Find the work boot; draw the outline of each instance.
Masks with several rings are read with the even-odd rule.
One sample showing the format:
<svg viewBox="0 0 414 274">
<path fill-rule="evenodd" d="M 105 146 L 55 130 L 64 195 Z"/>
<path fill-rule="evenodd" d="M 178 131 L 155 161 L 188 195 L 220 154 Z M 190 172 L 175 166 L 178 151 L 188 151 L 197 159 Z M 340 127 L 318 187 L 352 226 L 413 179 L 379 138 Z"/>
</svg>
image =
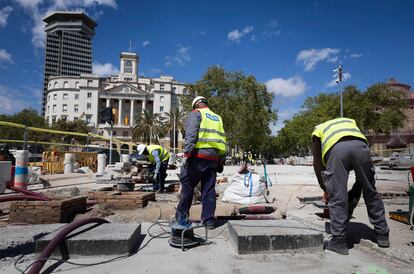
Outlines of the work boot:
<svg viewBox="0 0 414 274">
<path fill-rule="evenodd" d="M 390 247 L 389 234 L 389 233 L 384 234 L 380 234 L 376 232 L 376 241 L 379 247 L 386 248 Z"/>
<path fill-rule="evenodd" d="M 210 220 L 202 223 L 208 230 L 214 230 L 217 226 L 217 221 L 213 219 L 214 220 Z"/>
<path fill-rule="evenodd" d="M 347 244 L 346 239 L 347 238 L 343 237 L 334 236 L 331 240 L 325 243 L 324 248 L 335 252 L 342 255 L 349 255 L 348 247 Z"/>
</svg>

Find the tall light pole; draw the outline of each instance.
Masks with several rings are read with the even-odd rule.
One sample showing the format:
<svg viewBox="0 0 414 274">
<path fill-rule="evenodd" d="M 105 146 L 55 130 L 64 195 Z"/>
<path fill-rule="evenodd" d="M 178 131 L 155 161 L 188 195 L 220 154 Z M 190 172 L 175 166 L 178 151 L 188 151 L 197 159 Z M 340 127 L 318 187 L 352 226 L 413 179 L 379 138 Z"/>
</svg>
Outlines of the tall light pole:
<svg viewBox="0 0 414 274">
<path fill-rule="evenodd" d="M 173 121 L 174 119 L 173 134 L 173 153 L 175 153 L 176 137 L 176 116 L 174 111 L 174 117 Z"/>
<path fill-rule="evenodd" d="M 342 88 L 343 72 L 343 66 L 341 63 L 337 69 L 333 70 L 335 72 L 334 79 L 336 76 L 336 83 L 339 84 L 340 90 L 340 116 L 343 117 L 343 92 Z"/>
</svg>

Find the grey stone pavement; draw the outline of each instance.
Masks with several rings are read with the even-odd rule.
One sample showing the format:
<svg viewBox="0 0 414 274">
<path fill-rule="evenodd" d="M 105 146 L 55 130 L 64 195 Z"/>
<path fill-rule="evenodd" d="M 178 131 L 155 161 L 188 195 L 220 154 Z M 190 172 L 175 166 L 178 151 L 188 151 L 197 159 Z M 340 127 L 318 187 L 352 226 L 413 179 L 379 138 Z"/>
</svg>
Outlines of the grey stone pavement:
<svg viewBox="0 0 414 274">
<path fill-rule="evenodd" d="M 409 226 L 392 220 L 388 220 L 391 230 L 391 248 L 385 249 L 380 249 L 370 240 L 372 231 L 368 221 L 365 205 L 361 201 L 354 213 L 355 218 L 351 220 L 349 242 L 353 245 L 348 256 L 339 255 L 330 251 L 317 250 L 307 251 L 286 251 L 271 253 L 245 254 L 238 255 L 231 243 L 226 224 L 208 233 L 212 243 L 194 248 L 184 252 L 168 245 L 168 235 L 164 234 L 167 238 L 155 238 L 151 240 L 150 235 L 156 235 L 164 232 L 163 228 L 156 225 L 148 232 L 151 222 L 142 222 L 142 232 L 145 236 L 141 244 L 142 250 L 131 256 L 114 260 L 118 255 L 108 256 L 87 256 L 70 258 L 70 261 L 84 264 L 97 264 L 92 266 L 77 266 L 66 263 L 56 265 L 54 261 L 49 261 L 43 269 L 44 273 L 66 273 L 278 273 L 414 273 L 414 231 L 409 231 Z M 270 192 L 277 198 L 276 204 L 285 206 L 283 210 L 288 217 L 302 222 L 321 232 L 326 230 L 325 221 L 314 214 L 322 211 L 311 205 L 301 205 L 296 198 L 297 195 L 309 195 L 322 194 L 316 184 L 312 167 L 271 166 L 269 169 L 274 177 L 274 184 Z M 14 267 L 14 262 L 18 258 L 17 254 L 25 254 L 18 266 L 23 269 L 36 259 L 36 255 L 17 247 L 34 247 L 34 239 L 52 231 L 45 228 L 35 231 L 28 227 L 22 228 L 17 238 L 3 228 L 0 229 L 0 250 L 4 250 L 5 246 L 16 246 L 16 255 L 3 258 L 4 254 L 0 252 L 0 273 L 19 273 Z M 384 191 L 392 191 L 401 192 L 407 189 L 407 172 L 377 171 L 377 182 L 378 188 Z M 408 199 L 404 198 L 385 200 L 386 212 L 400 208 L 405 210 L 408 205 Z M 226 167 L 223 175 L 231 175 L 238 167 Z M 203 235 L 205 229 L 199 229 L 198 234 Z M 349 183 L 354 182 L 351 175 Z M 293 192 L 291 186 L 297 186 Z M 95 263 L 113 260 L 107 263 Z M 262 167 L 257 167 L 259 174 Z M 61 225 L 56 225 L 56 229 Z"/>
</svg>

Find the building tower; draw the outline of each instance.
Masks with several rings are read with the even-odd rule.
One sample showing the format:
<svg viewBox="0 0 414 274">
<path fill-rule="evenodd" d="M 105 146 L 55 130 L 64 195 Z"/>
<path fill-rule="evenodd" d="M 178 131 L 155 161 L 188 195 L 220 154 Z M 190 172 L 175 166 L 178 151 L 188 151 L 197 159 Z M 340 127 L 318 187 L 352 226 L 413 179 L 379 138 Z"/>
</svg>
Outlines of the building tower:
<svg viewBox="0 0 414 274">
<path fill-rule="evenodd" d="M 63 11 L 50 14 L 42 20 L 46 23 L 45 29 L 46 35 L 45 66 L 44 77 L 43 99 L 42 104 L 42 115 L 44 115 L 47 96 L 47 87 L 49 76 L 80 76 L 80 74 L 92 74 L 92 39 L 95 33 L 96 22 L 90 17 L 83 12 L 77 12 Z"/>
</svg>

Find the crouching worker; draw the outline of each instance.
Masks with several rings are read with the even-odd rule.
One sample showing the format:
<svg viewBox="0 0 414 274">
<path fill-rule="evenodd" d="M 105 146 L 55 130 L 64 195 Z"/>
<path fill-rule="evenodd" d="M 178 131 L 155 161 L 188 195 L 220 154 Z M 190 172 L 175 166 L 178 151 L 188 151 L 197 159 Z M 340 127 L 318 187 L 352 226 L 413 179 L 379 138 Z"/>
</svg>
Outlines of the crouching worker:
<svg viewBox="0 0 414 274">
<path fill-rule="evenodd" d="M 326 244 L 325 248 L 336 252 L 345 255 L 349 254 L 346 238 L 346 226 L 350 218 L 348 211 L 349 204 L 348 200 L 347 183 L 350 170 L 354 170 L 357 182 L 356 186 L 362 188 L 363 197 L 366 205 L 370 222 L 374 227 L 376 234 L 376 240 L 379 247 L 389 247 L 389 229 L 385 217 L 385 212 L 383 203 L 375 187 L 375 172 L 366 138 L 357 126 L 353 119 L 345 118 L 338 118 L 324 122 L 316 127 L 312 134 L 314 169 L 320 186 L 324 192 L 324 197 L 328 202 L 329 211 L 330 215 L 331 231 L 333 238 Z M 356 198 L 358 200 L 360 196 L 353 194 Z"/>
<path fill-rule="evenodd" d="M 188 116 L 185 126 L 185 130 L 184 163 L 180 171 L 181 193 L 176 212 L 176 222 L 175 226 L 183 229 L 192 227 L 189 218 L 189 212 L 192 202 L 194 189 L 200 181 L 201 183 L 202 209 L 201 219 L 203 225 L 210 229 L 214 229 L 216 225 L 215 213 L 216 205 L 216 196 L 215 185 L 217 172 L 222 173 L 225 159 L 226 147 L 226 141 L 225 132 L 223 126 L 222 118 L 208 108 L 207 101 L 205 97 L 199 96 L 193 100 L 192 105 L 193 110 Z"/>
<path fill-rule="evenodd" d="M 170 155 L 165 148 L 159 145 L 149 145 L 139 144 L 137 150 L 139 155 L 144 155 L 151 163 L 155 163 L 154 181 L 153 186 L 153 190 L 163 192 L 165 191 L 165 179 L 167 175 L 166 172 L 168 167 L 168 163 Z"/>
</svg>

